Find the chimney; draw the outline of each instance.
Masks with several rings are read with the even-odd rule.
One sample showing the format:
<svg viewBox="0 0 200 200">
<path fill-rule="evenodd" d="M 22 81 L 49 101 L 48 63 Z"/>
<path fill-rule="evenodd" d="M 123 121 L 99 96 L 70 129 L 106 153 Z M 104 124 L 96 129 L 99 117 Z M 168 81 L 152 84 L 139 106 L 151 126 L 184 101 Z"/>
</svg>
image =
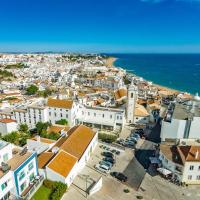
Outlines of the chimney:
<svg viewBox="0 0 200 200">
<path fill-rule="evenodd" d="M 195 154 L 195 159 L 198 159 L 199 155 L 199 151 L 197 150 Z"/>
</svg>

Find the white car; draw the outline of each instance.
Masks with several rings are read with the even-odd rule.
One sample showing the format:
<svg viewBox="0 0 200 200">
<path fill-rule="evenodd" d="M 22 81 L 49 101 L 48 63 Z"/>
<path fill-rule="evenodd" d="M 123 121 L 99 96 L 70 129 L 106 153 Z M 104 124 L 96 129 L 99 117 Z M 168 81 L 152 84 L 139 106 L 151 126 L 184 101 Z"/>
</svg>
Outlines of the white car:
<svg viewBox="0 0 200 200">
<path fill-rule="evenodd" d="M 93 167 L 96 167 L 94 168 L 104 173 L 109 173 L 110 172 L 110 168 L 108 166 L 99 164 L 97 164 Z"/>
</svg>

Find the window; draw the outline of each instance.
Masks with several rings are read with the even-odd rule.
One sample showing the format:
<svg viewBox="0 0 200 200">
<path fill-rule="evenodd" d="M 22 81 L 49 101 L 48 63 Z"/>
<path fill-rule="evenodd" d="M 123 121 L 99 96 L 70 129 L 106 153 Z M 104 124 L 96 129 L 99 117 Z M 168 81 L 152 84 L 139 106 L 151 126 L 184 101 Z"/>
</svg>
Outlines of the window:
<svg viewBox="0 0 200 200">
<path fill-rule="evenodd" d="M 66 114 L 66 118 L 68 118 L 68 114 Z"/>
<path fill-rule="evenodd" d="M 194 166 L 192 164 L 189 169 L 192 170 L 194 169 Z"/>
<path fill-rule="evenodd" d="M 19 176 L 19 180 L 22 180 L 25 176 L 25 175 L 24 171 L 22 171 Z"/>
<path fill-rule="evenodd" d="M 7 153 L 3 155 L 3 160 L 4 162 L 8 161 L 8 153 Z"/>
<path fill-rule="evenodd" d="M 122 116 L 120 116 L 120 120 L 122 120 Z"/>
<path fill-rule="evenodd" d="M 112 119 L 112 115 L 110 115 L 111 120 Z"/>
<path fill-rule="evenodd" d="M 117 116 L 117 120 L 119 120 L 119 116 Z"/>
<path fill-rule="evenodd" d="M 196 178 L 196 180 L 200 180 L 200 175 L 197 175 Z"/>
<path fill-rule="evenodd" d="M 50 117 L 51 116 L 51 112 L 49 112 Z"/>
<path fill-rule="evenodd" d="M 82 115 L 84 115 L 84 112 L 82 110 Z"/>
<path fill-rule="evenodd" d="M 133 98 L 133 93 L 131 93 L 131 98 Z"/>
<path fill-rule="evenodd" d="M 102 114 L 103 119 L 104 118 L 104 114 Z"/>
<path fill-rule="evenodd" d="M 21 192 L 25 190 L 24 189 L 26 188 L 26 182 L 25 182 L 20 186 Z"/>
<path fill-rule="evenodd" d="M 30 163 L 28 166 L 29 171 L 33 169 L 33 163 Z"/>
<path fill-rule="evenodd" d="M 88 116 L 90 116 L 90 112 L 88 112 Z"/>
<path fill-rule="evenodd" d="M 200 170 L 200 166 L 199 165 L 198 170 Z"/>
<path fill-rule="evenodd" d="M 34 177 L 34 173 L 32 173 L 29 177 L 30 182 L 33 181 Z"/>
<path fill-rule="evenodd" d="M 4 182 L 1 186 L 2 192 L 7 186 L 7 182 Z"/>
<path fill-rule="evenodd" d="M 192 179 L 192 175 L 188 175 L 188 180 L 191 180 Z"/>
<path fill-rule="evenodd" d="M 56 118 L 56 113 L 54 115 Z"/>
<path fill-rule="evenodd" d="M 95 118 L 96 117 L 96 113 L 94 113 Z"/>
<path fill-rule="evenodd" d="M 61 119 L 63 115 L 62 116 L 62 112 L 60 115 Z"/>
</svg>

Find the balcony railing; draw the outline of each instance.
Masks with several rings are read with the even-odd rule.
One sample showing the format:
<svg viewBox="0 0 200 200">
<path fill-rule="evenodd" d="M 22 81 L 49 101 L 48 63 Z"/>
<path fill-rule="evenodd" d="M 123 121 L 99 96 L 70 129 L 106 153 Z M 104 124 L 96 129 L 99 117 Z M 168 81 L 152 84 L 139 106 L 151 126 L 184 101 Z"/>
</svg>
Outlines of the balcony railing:
<svg viewBox="0 0 200 200">
<path fill-rule="evenodd" d="M 24 192 L 22 194 L 20 199 L 26 199 L 26 200 L 30 199 L 37 190 L 42 185 L 44 178 L 44 176 L 39 176 L 37 177 L 30 183 L 28 188 L 26 188 Z"/>
</svg>

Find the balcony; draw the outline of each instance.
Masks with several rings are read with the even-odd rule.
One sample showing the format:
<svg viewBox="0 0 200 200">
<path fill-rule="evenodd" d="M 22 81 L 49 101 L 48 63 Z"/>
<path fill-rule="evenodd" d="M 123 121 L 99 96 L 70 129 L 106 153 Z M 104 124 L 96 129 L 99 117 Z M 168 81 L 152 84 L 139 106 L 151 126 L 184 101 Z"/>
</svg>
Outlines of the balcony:
<svg viewBox="0 0 200 200">
<path fill-rule="evenodd" d="M 44 179 L 44 176 L 39 176 L 35 177 L 35 178 L 24 191 L 21 195 L 20 198 L 20 199 L 24 199 L 28 200 L 26 199 L 31 199 L 31 198 L 33 195 L 39 188 L 42 184 Z"/>
</svg>

